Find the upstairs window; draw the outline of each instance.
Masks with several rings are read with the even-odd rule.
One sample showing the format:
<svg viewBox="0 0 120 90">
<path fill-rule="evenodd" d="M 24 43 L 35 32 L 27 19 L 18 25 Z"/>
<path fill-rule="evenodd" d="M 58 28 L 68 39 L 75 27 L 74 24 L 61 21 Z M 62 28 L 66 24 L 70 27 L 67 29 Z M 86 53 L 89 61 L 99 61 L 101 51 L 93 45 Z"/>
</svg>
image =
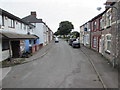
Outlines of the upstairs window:
<svg viewBox="0 0 120 90">
<path fill-rule="evenodd" d="M 26 30 L 26 25 L 24 25 L 24 30 Z"/>
<path fill-rule="evenodd" d="M 11 19 L 8 19 L 8 27 L 13 28 L 15 28 L 15 21 Z"/>
<path fill-rule="evenodd" d="M 4 26 L 4 16 L 2 14 L 2 26 Z"/>
<path fill-rule="evenodd" d="M 20 29 L 22 29 L 22 22 L 20 25 Z"/>
<path fill-rule="evenodd" d="M 107 27 L 111 26 L 112 13 L 111 9 L 109 9 L 106 14 L 106 25 Z"/>
<path fill-rule="evenodd" d="M 96 31 L 97 27 L 97 24 L 95 20 L 93 23 L 93 31 Z"/>
<path fill-rule="evenodd" d="M 0 29 L 2 25 L 2 16 L 0 14 Z"/>
<path fill-rule="evenodd" d="M 103 25 L 103 21 L 104 20 L 100 19 L 100 31 L 102 29 Z"/>
</svg>

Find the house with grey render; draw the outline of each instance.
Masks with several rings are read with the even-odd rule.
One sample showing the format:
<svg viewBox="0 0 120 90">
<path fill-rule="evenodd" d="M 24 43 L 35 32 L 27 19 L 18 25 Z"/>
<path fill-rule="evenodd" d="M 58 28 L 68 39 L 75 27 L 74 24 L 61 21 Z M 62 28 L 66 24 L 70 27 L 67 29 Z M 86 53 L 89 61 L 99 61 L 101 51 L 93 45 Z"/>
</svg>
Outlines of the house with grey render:
<svg viewBox="0 0 120 90">
<path fill-rule="evenodd" d="M 0 16 L 0 61 L 1 61 L 11 58 L 17 58 L 22 57 L 23 53 L 25 53 L 29 51 L 30 51 L 30 47 L 32 51 L 33 49 L 34 51 L 34 45 L 35 47 L 38 38 L 34 33 L 35 26 L 27 22 L 12 14 L 0 8 L 0 13 L 1 11 Z"/>
<path fill-rule="evenodd" d="M 38 19 L 37 16 L 36 12 L 31 12 L 31 14 L 30 15 L 23 18 L 22 20 L 26 21 L 34 25 L 35 25 L 36 28 L 35 29 L 33 32 L 39 37 L 39 40 L 36 42 L 41 46 L 43 46 L 48 44 L 49 42 L 49 38 L 48 40 L 49 34 L 48 36 L 49 32 L 48 34 L 49 30 L 49 28 L 46 24 L 46 23 L 43 22 L 42 19 Z"/>
</svg>

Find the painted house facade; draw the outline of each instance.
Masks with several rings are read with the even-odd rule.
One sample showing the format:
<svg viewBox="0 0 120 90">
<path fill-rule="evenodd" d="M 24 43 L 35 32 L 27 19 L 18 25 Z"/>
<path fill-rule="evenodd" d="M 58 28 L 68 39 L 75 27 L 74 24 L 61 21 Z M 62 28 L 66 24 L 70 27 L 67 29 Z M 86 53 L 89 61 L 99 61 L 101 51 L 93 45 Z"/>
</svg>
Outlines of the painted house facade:
<svg viewBox="0 0 120 90">
<path fill-rule="evenodd" d="M 102 16 L 103 13 L 100 14 L 92 19 L 91 22 L 91 48 L 94 49 L 94 50 L 99 52 L 100 48 L 101 48 L 99 44 L 101 37 L 100 23 Z"/>
<path fill-rule="evenodd" d="M 38 37 L 34 35 L 33 30 L 34 32 L 35 26 L 29 23 L 24 21 L 18 17 L 2 9 L 0 9 L 1 10 L 0 17 L 0 38 L 1 36 L 0 41 L 0 52 L 1 56 L 0 61 L 7 60 L 5 59 L 12 58 L 17 58 L 22 56 L 23 54 L 23 53 L 27 52 L 29 46 L 26 42 L 27 40 L 31 40 L 32 43 L 33 41 L 35 45 L 36 44 L 35 40 L 36 41 Z M 31 46 L 32 48 L 32 45 Z"/>
<path fill-rule="evenodd" d="M 47 45 L 49 42 L 49 37 L 48 39 L 49 34 L 48 36 L 49 32 L 49 29 L 47 25 L 45 25 L 47 24 L 43 22 L 42 19 L 37 19 L 37 15 L 36 12 L 31 12 L 31 15 L 24 17 L 23 20 L 27 21 L 36 26 L 36 30 L 35 28 L 34 32 L 39 38 L 38 45 L 41 46 Z"/>
<path fill-rule="evenodd" d="M 80 42 L 82 46 L 84 43 L 84 25 L 83 25 L 81 26 L 80 27 Z"/>
<path fill-rule="evenodd" d="M 90 38 L 91 34 L 90 36 L 91 32 L 91 28 L 90 25 L 91 27 L 91 22 L 90 21 L 84 24 L 84 46 L 85 46 L 90 48 L 91 44 L 90 46 L 91 42 L 90 44 Z"/>
</svg>

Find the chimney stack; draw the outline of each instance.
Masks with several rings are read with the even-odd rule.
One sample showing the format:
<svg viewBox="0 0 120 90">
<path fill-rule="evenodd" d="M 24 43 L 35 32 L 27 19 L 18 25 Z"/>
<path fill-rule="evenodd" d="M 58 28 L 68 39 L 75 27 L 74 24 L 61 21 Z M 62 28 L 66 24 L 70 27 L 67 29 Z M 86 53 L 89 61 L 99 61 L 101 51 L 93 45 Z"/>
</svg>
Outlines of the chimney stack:
<svg viewBox="0 0 120 90">
<path fill-rule="evenodd" d="M 31 15 L 36 17 L 37 16 L 35 11 L 33 11 L 32 10 Z"/>
</svg>

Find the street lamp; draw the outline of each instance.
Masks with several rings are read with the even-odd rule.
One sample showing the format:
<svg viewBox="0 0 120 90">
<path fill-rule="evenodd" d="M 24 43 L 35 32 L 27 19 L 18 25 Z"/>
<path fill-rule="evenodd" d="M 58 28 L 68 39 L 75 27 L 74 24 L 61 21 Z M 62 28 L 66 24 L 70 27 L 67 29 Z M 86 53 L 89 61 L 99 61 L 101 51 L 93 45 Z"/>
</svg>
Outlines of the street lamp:
<svg viewBox="0 0 120 90">
<path fill-rule="evenodd" d="M 118 52 L 119 48 L 118 50 L 118 40 L 119 42 L 118 38 L 119 40 L 118 35 L 118 22 L 117 24 L 118 16 L 118 8 L 114 6 L 108 5 L 105 6 L 106 10 L 108 8 L 114 8 L 116 10 L 115 17 L 116 21 L 115 19 L 116 25 L 116 35 L 115 33 L 116 39 L 115 37 L 116 41 L 115 39 L 116 42 L 115 47 L 115 54 L 113 54 L 113 58 L 112 63 L 114 68 L 118 63 L 117 60 Z"/>
</svg>

